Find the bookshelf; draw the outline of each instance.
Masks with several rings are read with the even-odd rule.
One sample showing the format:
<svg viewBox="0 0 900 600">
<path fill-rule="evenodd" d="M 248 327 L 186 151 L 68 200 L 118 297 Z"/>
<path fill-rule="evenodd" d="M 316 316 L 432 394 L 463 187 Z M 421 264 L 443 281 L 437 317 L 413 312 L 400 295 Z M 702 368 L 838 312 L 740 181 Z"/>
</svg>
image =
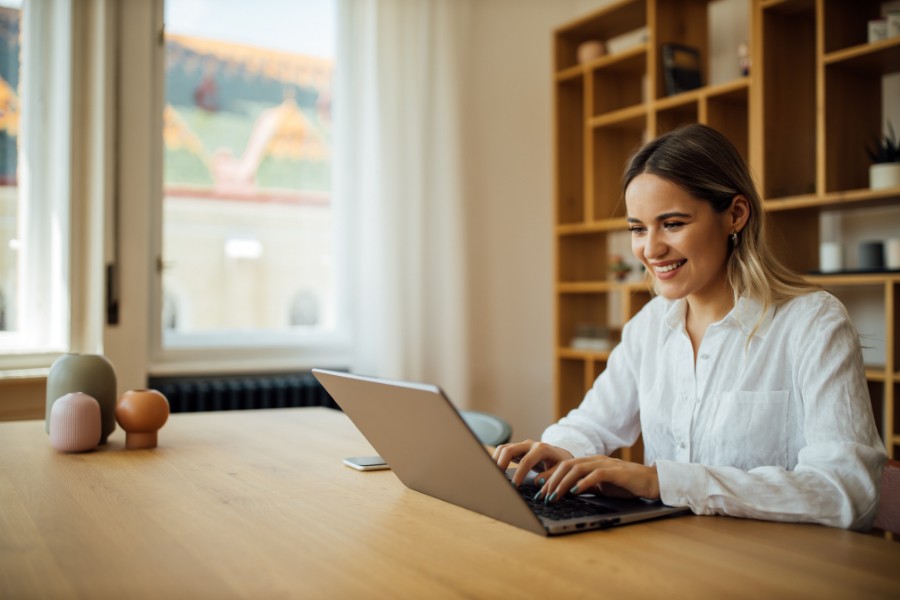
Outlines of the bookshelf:
<svg viewBox="0 0 900 600">
<path fill-rule="evenodd" d="M 900 202 L 900 189 L 868 189 L 868 160 L 863 149 L 883 128 L 882 76 L 900 71 L 900 37 L 868 44 L 866 22 L 880 14 L 881 2 L 845 2 L 838 0 L 752 0 L 747 31 L 753 65 L 750 74 L 668 97 L 661 58 L 661 44 L 678 43 L 700 49 L 702 82 L 709 82 L 709 0 L 620 0 L 559 28 L 554 32 L 555 216 L 555 384 L 554 413 L 557 419 L 579 404 L 588 388 L 605 367 L 609 352 L 574 349 L 571 340 L 585 327 L 604 329 L 614 346 L 621 333 L 620 326 L 652 298 L 645 284 L 635 281 L 617 282 L 608 271 L 614 237 L 627 229 L 619 182 L 628 158 L 644 141 L 687 123 L 701 122 L 720 130 L 736 145 L 756 176 L 770 223 L 771 240 L 787 264 L 799 272 L 810 273 L 818 268 L 821 212 L 895 206 Z M 896 348 L 900 333 L 900 273 L 811 276 L 811 280 L 836 293 L 865 293 L 885 323 L 883 364 L 867 364 L 867 377 L 879 428 L 891 457 L 900 451 L 900 358 Z M 632 45 L 583 63 L 578 62 L 578 45 L 591 40 L 609 41 L 620 36 L 633 37 Z M 619 453 L 626 460 L 643 460 L 640 443 Z"/>
</svg>

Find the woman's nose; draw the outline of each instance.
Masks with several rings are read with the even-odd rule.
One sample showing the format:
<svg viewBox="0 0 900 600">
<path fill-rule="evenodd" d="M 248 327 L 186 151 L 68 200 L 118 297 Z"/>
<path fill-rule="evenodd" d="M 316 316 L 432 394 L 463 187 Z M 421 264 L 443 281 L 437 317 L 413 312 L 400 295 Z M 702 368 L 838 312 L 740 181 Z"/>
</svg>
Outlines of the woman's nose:
<svg viewBox="0 0 900 600">
<path fill-rule="evenodd" d="M 660 235 L 652 231 L 648 231 L 645 237 L 644 252 L 645 257 L 649 259 L 661 258 L 667 250 L 667 247 Z"/>
</svg>

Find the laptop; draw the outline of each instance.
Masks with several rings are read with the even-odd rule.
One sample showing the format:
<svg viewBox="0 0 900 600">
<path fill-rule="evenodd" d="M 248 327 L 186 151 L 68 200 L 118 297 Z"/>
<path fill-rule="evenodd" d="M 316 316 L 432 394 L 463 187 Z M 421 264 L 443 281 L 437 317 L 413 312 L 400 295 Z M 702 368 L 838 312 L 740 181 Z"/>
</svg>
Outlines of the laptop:
<svg viewBox="0 0 900 600">
<path fill-rule="evenodd" d="M 548 504 L 531 500 L 539 488 L 532 483 L 534 474 L 518 489 L 508 480 L 513 471 L 503 472 L 439 387 L 434 385 L 387 380 L 313 368 L 313 374 L 399 478 L 408 488 L 540 535 L 558 535 L 603 528 L 688 513 L 689 509 L 669 507 L 658 501 L 613 498 L 597 495 L 564 496 L 563 500 Z"/>
</svg>

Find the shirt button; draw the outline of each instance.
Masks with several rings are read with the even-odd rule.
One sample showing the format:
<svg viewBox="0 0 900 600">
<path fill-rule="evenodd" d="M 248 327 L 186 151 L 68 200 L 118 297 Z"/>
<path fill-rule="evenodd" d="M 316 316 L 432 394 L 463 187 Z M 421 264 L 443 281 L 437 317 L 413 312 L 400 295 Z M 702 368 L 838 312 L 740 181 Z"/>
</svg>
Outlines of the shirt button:
<svg viewBox="0 0 900 600">
<path fill-rule="evenodd" d="M 680 442 L 679 444 L 679 448 L 684 449 L 686 448 L 686 444 L 684 442 Z"/>
<path fill-rule="evenodd" d="M 705 353 L 700 355 L 700 358 L 705 360 L 709 358 L 709 354 Z"/>
</svg>

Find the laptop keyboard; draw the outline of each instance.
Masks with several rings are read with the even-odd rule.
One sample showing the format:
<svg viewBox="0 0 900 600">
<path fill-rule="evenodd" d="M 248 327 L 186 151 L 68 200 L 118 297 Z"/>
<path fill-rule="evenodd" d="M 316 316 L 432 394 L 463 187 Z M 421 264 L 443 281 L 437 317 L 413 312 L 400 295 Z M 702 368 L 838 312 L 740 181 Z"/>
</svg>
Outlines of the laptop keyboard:
<svg viewBox="0 0 900 600">
<path fill-rule="evenodd" d="M 581 517 L 585 517 L 618 512 L 614 509 L 600 505 L 596 505 L 568 495 L 549 504 L 545 504 L 543 498 L 536 500 L 532 499 L 541 488 L 532 485 L 522 484 L 517 489 L 520 495 L 538 516 L 554 520 L 562 520 Z"/>
</svg>

